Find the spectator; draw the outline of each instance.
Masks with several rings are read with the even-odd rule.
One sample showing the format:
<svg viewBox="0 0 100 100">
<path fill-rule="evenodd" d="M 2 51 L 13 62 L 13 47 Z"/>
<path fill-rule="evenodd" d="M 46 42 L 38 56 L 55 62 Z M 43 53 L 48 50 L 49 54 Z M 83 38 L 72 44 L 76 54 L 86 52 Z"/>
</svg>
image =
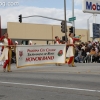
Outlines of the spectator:
<svg viewBox="0 0 100 100">
<path fill-rule="evenodd" d="M 30 39 L 29 44 L 30 45 L 32 45 L 32 41 Z"/>
<path fill-rule="evenodd" d="M 15 45 L 18 45 L 18 41 L 15 41 Z"/>
</svg>

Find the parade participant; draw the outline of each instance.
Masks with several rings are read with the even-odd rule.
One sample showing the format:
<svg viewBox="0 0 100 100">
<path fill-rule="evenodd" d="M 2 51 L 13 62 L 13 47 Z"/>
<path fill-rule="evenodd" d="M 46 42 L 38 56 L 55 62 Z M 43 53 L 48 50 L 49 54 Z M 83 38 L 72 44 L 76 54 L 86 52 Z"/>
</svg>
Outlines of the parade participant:
<svg viewBox="0 0 100 100">
<path fill-rule="evenodd" d="M 58 36 L 55 36 L 55 44 L 60 44 L 60 40 Z"/>
<path fill-rule="evenodd" d="M 55 39 L 54 44 L 59 44 L 60 42 L 60 40 L 58 36 L 55 36 Z"/>
<path fill-rule="evenodd" d="M 3 47 L 3 51 L 1 56 L 0 57 L 0 61 L 6 60 L 5 61 L 5 62 L 3 66 L 4 73 L 6 71 L 6 67 L 7 67 L 7 71 L 10 72 L 11 72 L 11 60 L 12 54 L 11 45 L 13 45 L 13 43 L 11 39 L 9 38 L 8 37 L 8 33 L 5 33 L 3 37 L 0 38 L 0 41 L 2 41 L 4 46 Z M 8 64 L 8 68 L 7 66 Z"/>
<path fill-rule="evenodd" d="M 74 38 L 74 34 L 72 33 L 69 34 L 68 45 L 69 47 L 68 48 L 66 56 L 67 57 L 69 58 L 68 65 L 70 67 L 76 67 L 74 64 L 74 58 L 75 48 L 75 44 L 74 46 L 75 41 L 79 41 L 81 37 L 81 36 L 78 38 Z"/>
</svg>

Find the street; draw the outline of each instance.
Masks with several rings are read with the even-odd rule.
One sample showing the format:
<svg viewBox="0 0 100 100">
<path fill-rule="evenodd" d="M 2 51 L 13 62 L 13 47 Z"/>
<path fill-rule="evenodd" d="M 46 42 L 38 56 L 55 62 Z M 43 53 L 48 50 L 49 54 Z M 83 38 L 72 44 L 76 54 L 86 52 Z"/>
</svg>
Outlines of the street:
<svg viewBox="0 0 100 100">
<path fill-rule="evenodd" d="M 50 65 L 32 66 L 33 67 L 17 68 L 13 63 L 12 67 L 12 71 L 14 72 L 5 72 L 5 74 L 2 70 L 2 66 L 0 66 L 0 100 L 100 100 L 100 65 L 96 63 L 89 64 L 85 64 L 79 63 L 81 64 L 77 64 L 76 63 L 77 67 L 69 67 L 66 65 L 60 66 Z"/>
</svg>

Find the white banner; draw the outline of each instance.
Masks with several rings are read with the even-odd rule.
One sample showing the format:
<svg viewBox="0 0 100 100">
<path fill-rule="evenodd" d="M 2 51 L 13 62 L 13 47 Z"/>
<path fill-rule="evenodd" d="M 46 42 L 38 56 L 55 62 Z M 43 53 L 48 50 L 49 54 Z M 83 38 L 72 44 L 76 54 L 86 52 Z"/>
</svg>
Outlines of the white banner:
<svg viewBox="0 0 100 100">
<path fill-rule="evenodd" d="M 19 67 L 28 66 L 38 64 L 43 64 L 58 63 L 65 63 L 66 47 L 66 45 L 22 45 L 20 46 L 16 46 L 16 51 L 17 67 Z"/>
</svg>

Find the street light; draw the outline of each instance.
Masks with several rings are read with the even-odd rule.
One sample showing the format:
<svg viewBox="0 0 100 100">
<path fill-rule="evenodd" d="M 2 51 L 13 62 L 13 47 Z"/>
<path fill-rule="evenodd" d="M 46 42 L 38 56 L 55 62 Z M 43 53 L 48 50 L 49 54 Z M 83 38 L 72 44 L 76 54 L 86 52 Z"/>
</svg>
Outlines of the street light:
<svg viewBox="0 0 100 100">
<path fill-rule="evenodd" d="M 89 31 L 89 22 L 90 18 L 94 16 L 93 14 L 92 16 L 90 16 L 87 20 L 87 28 Z M 95 16 L 97 16 L 96 13 Z"/>
<path fill-rule="evenodd" d="M 87 28 L 89 31 L 89 21 L 92 16 L 93 18 L 93 15 L 91 16 L 87 19 Z"/>
<path fill-rule="evenodd" d="M 98 16 L 96 14 L 91 16 L 87 19 L 87 27 L 88 33 L 87 31 L 88 37 L 88 41 L 89 39 L 89 21 L 91 17 L 96 16 Z"/>
</svg>

